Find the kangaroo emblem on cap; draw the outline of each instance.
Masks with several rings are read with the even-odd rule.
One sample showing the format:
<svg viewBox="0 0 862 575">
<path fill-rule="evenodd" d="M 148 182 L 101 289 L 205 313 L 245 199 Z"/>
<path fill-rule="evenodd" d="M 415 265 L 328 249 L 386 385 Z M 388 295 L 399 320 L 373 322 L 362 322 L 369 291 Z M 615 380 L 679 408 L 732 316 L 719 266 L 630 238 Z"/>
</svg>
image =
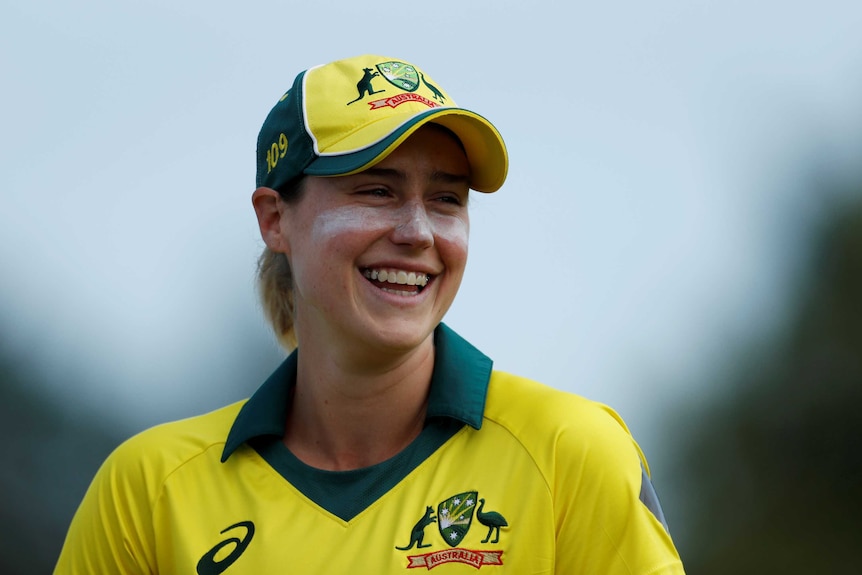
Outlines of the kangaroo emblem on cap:
<svg viewBox="0 0 862 575">
<path fill-rule="evenodd" d="M 349 105 L 363 99 L 366 94 L 369 95 L 376 94 L 386 90 L 374 91 L 371 82 L 374 77 L 379 76 L 379 72 L 374 71 L 369 68 L 364 68 L 364 74 L 357 84 L 358 97 L 346 104 Z"/>
</svg>

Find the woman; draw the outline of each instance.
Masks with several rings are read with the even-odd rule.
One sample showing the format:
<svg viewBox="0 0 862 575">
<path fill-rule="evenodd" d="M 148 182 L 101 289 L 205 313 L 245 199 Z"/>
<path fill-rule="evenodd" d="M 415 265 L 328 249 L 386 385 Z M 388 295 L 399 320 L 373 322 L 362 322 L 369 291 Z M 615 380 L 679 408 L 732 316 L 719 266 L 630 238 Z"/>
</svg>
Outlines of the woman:
<svg viewBox="0 0 862 575">
<path fill-rule="evenodd" d="M 56 573 L 400 573 L 412 568 L 439 569 L 440 573 L 473 573 L 478 567 L 501 573 L 683 573 L 647 474 L 646 462 L 621 420 L 608 408 L 525 379 L 492 371 L 492 361 L 441 323 L 458 290 L 467 260 L 469 191 L 494 192 L 504 183 L 507 167 L 506 147 L 496 129 L 480 115 L 455 107 L 448 95 L 411 63 L 377 56 L 360 56 L 304 71 L 267 117 L 258 140 L 258 187 L 251 197 L 266 247 L 260 262 L 260 288 L 265 309 L 281 342 L 294 351 L 250 399 L 207 415 L 150 429 L 123 444 L 102 467 L 74 518 Z"/>
</svg>

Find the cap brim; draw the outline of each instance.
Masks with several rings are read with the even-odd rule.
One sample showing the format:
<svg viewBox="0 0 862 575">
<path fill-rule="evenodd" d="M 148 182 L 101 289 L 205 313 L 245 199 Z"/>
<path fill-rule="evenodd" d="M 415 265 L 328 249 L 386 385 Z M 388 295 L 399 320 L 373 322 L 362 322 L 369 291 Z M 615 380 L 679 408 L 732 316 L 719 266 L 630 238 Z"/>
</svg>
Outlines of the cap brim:
<svg viewBox="0 0 862 575">
<path fill-rule="evenodd" d="M 349 153 L 328 154 L 323 152 L 304 170 L 305 174 L 319 176 L 335 176 L 352 174 L 369 168 L 385 158 L 420 127 L 431 122 L 442 125 L 452 131 L 463 144 L 471 170 L 470 187 L 478 191 L 489 193 L 497 191 L 504 183 L 508 169 L 508 156 L 502 136 L 490 122 L 476 113 L 464 109 L 443 107 L 429 110 L 412 117 L 405 122 L 401 117 L 394 117 L 383 120 L 393 124 L 386 137 L 372 145 Z M 350 134 L 349 138 L 363 141 L 361 131 Z M 374 130 L 380 134 L 381 127 L 378 123 Z M 343 140 L 339 145 L 346 145 Z"/>
</svg>

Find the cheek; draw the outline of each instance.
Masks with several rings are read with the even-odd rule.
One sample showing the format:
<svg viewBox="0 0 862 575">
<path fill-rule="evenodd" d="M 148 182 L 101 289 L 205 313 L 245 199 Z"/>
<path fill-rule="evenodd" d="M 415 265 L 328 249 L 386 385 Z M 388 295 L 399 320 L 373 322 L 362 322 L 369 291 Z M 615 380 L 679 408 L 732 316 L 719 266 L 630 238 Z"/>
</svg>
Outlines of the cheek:
<svg viewBox="0 0 862 575">
<path fill-rule="evenodd" d="M 322 212 L 316 216 L 311 231 L 311 241 L 319 246 L 336 239 L 342 239 L 353 235 L 379 232 L 385 228 L 387 223 L 381 218 L 375 218 L 370 210 L 366 210 L 359 208 L 340 209 L 336 208 Z"/>
<path fill-rule="evenodd" d="M 317 299 L 313 294 L 323 294 L 333 290 L 343 289 L 346 280 L 343 276 L 343 268 L 339 265 L 345 257 L 353 257 L 353 253 L 361 243 L 361 237 L 371 229 L 381 226 L 364 210 L 334 208 L 311 214 L 301 214 L 299 218 L 300 223 L 294 231 L 292 258 L 294 278 L 298 291 L 306 297 Z"/>
<path fill-rule="evenodd" d="M 469 240 L 469 219 L 465 217 L 449 217 L 436 219 L 432 223 L 432 229 L 436 242 L 441 249 L 445 246 L 447 255 L 454 260 L 460 260 L 462 267 L 466 262 Z"/>
</svg>

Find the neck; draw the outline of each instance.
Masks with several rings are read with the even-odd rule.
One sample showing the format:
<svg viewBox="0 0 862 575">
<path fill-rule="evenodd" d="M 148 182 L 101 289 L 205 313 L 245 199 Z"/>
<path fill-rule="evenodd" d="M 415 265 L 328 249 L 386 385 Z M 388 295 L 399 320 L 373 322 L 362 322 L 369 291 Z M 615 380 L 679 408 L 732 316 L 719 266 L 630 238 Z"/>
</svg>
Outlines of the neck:
<svg viewBox="0 0 862 575">
<path fill-rule="evenodd" d="M 285 445 L 303 462 L 314 467 L 329 470 L 347 470 L 370 466 L 390 458 L 405 448 L 423 429 L 434 360 L 433 333 L 420 346 L 407 352 L 377 359 L 373 364 L 351 355 L 338 354 L 333 347 L 318 345 L 302 346 L 298 358 L 297 382 L 284 436 Z"/>
</svg>

